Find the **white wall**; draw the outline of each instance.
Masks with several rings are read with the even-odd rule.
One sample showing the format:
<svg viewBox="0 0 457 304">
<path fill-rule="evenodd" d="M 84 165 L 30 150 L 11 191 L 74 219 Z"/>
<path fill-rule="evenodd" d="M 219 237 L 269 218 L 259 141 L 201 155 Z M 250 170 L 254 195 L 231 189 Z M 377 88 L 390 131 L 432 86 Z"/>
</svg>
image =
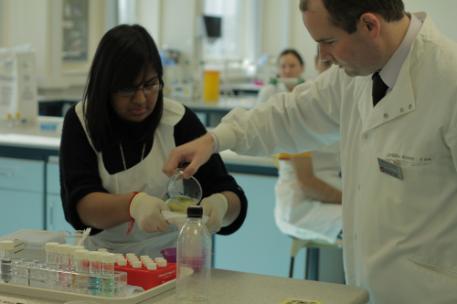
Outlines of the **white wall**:
<svg viewBox="0 0 457 304">
<path fill-rule="evenodd" d="M 79 63 L 64 63 L 62 59 L 62 0 L 2 0 L 1 5 L 2 11 L 0 15 L 2 24 L 0 37 L 1 47 L 10 47 L 29 43 L 35 49 L 36 55 L 37 80 L 40 88 L 47 88 L 66 87 L 74 85 L 83 85 L 86 80 L 86 74 L 97 45 L 102 35 L 106 31 L 105 12 L 106 4 L 105 0 L 89 1 L 89 57 L 87 61 Z"/>
<path fill-rule="evenodd" d="M 457 10 L 457 1 L 453 0 L 404 0 L 406 10 L 410 12 L 426 11 L 433 21 L 441 31 L 453 40 L 457 41 L 457 20 L 454 15 Z M 298 8 L 299 0 L 288 0 L 290 3 L 291 11 L 290 46 L 296 48 L 303 54 L 308 65 L 305 74 L 306 77 L 312 77 L 317 74 L 314 68 L 314 56 L 316 52 L 316 44 L 312 39 L 303 24 L 301 14 Z M 274 33 L 281 34 L 273 28 L 280 23 L 285 24 L 287 22 L 278 18 L 273 22 L 271 18 L 275 11 L 280 12 L 279 4 L 280 1 L 270 0 L 265 0 L 272 3 L 270 9 L 271 12 L 266 11 L 264 16 L 270 20 L 266 26 L 270 29 L 270 33 Z M 268 43 L 264 43 L 264 50 L 268 52 L 274 51 L 277 54 L 281 48 Z M 274 43 L 282 46 L 277 38 Z M 278 16 L 283 15 L 279 12 Z"/>
<path fill-rule="evenodd" d="M 198 0 L 188 0 L 184 1 L 180 0 L 167 0 L 162 2 L 162 17 L 160 36 L 160 41 L 159 48 L 167 47 L 181 50 L 186 57 L 191 58 L 198 52 L 196 43 L 197 41 L 195 35 L 197 22 L 195 17 L 201 13 L 201 2 Z"/>
<path fill-rule="evenodd" d="M 264 0 L 263 3 L 262 40 L 262 48 L 261 52 L 276 57 L 285 48 L 291 47 L 297 49 L 303 56 L 306 63 L 305 74 L 306 78 L 314 77 L 317 73 L 314 68 L 314 56 L 316 52 L 316 44 L 312 39 L 306 30 L 303 24 L 300 11 L 298 10 L 299 0 L 289 0 L 285 1 L 271 0 Z"/>
<path fill-rule="evenodd" d="M 304 56 L 307 66 L 305 76 L 309 78 L 316 75 L 313 62 L 316 51 L 316 45 L 304 27 L 298 7 L 299 0 L 256 0 L 243 2 L 244 7 L 242 13 L 247 16 L 252 16 L 253 11 L 260 19 L 240 18 L 241 28 L 245 29 L 245 35 L 240 43 L 239 47 L 245 50 L 246 56 L 250 57 L 265 53 L 275 56 L 284 48 L 291 47 L 298 49 Z M 78 69 L 69 65 L 61 66 L 56 61 L 59 56 L 59 49 L 60 43 L 55 33 L 58 29 L 58 23 L 52 15 L 52 8 L 61 0 L 0 0 L 0 48 L 25 43 L 32 43 L 37 51 L 37 66 L 41 84 L 44 80 L 43 75 L 58 75 L 46 82 L 58 85 L 64 81 L 58 71 L 63 69 L 67 71 L 67 78 L 77 73 Z M 145 26 L 152 35 L 160 48 L 167 47 L 179 49 L 190 59 L 197 58 L 201 51 L 196 33 L 197 27 L 196 16 L 200 15 L 202 8 L 202 0 L 136 0 L 137 22 Z M 441 30 L 452 39 L 457 40 L 457 21 L 453 15 L 457 8 L 457 0 L 404 0 L 407 11 L 426 11 Z M 110 0 L 91 1 L 90 48 L 91 57 L 102 34 L 106 31 L 104 3 Z M 252 47 L 254 41 L 258 44 L 257 48 Z M 257 32 L 251 29 L 257 26 Z"/>
<path fill-rule="evenodd" d="M 424 11 L 431 17 L 433 21 L 441 31 L 453 40 L 457 41 L 457 20 L 455 16 L 457 9 L 457 1 L 453 0 L 404 0 L 406 10 L 410 12 L 415 12 Z"/>
</svg>

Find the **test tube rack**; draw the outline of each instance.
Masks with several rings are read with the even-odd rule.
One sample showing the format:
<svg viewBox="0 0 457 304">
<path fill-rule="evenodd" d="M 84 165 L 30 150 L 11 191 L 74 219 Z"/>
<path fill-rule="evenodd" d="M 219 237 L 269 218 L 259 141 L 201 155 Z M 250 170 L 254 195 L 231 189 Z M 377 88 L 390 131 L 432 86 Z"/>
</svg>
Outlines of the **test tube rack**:
<svg viewBox="0 0 457 304">
<path fill-rule="evenodd" d="M 122 266 L 116 265 L 115 268 L 116 271 L 123 272 L 127 273 L 127 285 L 141 286 L 144 290 L 148 290 L 155 287 L 175 279 L 176 277 L 176 263 L 167 263 L 166 267 L 160 267 L 155 270 L 148 270 L 144 265 L 140 268 L 134 268 L 130 265 Z"/>
</svg>

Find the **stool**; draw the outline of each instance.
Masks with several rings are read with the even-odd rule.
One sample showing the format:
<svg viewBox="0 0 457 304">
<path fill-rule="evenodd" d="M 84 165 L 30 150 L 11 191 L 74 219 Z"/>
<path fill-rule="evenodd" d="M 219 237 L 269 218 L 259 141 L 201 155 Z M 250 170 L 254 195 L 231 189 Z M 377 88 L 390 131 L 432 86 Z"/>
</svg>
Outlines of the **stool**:
<svg viewBox="0 0 457 304">
<path fill-rule="evenodd" d="M 306 261 L 305 280 L 319 280 L 319 267 L 320 249 L 332 247 L 337 248 L 342 246 L 341 240 L 337 240 L 337 242 L 333 243 L 323 241 L 309 240 L 305 240 L 292 237 L 292 242 L 290 250 L 289 279 L 293 277 L 294 267 L 295 258 L 301 248 L 306 248 Z"/>
</svg>

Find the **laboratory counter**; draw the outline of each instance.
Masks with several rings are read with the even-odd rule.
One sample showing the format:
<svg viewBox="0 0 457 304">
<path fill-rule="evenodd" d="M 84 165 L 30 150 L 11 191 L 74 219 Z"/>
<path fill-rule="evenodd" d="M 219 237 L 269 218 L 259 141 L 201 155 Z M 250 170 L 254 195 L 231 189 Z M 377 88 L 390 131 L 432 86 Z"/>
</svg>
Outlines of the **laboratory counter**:
<svg viewBox="0 0 457 304">
<path fill-rule="evenodd" d="M 63 118 L 58 117 L 39 117 L 38 122 L 32 125 L 22 124 L 11 126 L 4 122 L 0 127 L 0 157 L 9 157 L 40 160 L 46 161 L 53 156 L 57 156 L 60 143 L 60 131 Z M 277 172 L 271 157 L 262 157 L 242 156 L 230 151 L 223 151 L 220 154 L 230 172 L 276 176 Z"/>
<path fill-rule="evenodd" d="M 211 102 L 195 101 L 196 100 L 190 101 L 185 99 L 171 98 L 177 100 L 190 109 L 197 115 L 205 126 L 210 127 L 216 126 L 224 116 L 234 108 L 239 107 L 247 109 L 253 108 L 256 104 L 258 98 L 250 96 L 245 96 L 241 97 L 221 95 L 219 100 Z M 44 116 L 55 116 L 62 117 L 71 106 L 77 103 L 81 99 L 75 95 L 48 95 L 39 97 L 39 115 Z"/>
<path fill-rule="evenodd" d="M 368 302 L 368 295 L 366 291 L 358 288 L 337 284 L 281 278 L 241 272 L 213 269 L 210 287 L 210 295 L 211 303 L 226 304 L 238 303 L 261 304 L 270 303 L 275 304 L 298 303 L 335 304 L 363 304 Z M 0 301 L 4 295 L 10 298 L 7 300 L 18 300 L 28 304 L 61 303 L 65 303 L 65 300 L 51 302 L 50 300 L 37 299 L 26 295 L 21 296 L 6 294 L 4 289 L 0 293 Z M 170 304 L 176 304 L 175 293 L 175 289 L 171 289 L 141 303 Z M 303 302 L 286 302 L 287 299 L 292 300 L 300 300 Z M 306 301 L 316 301 L 314 302 L 304 302 Z M 98 302 L 89 302 L 95 304 Z"/>
</svg>

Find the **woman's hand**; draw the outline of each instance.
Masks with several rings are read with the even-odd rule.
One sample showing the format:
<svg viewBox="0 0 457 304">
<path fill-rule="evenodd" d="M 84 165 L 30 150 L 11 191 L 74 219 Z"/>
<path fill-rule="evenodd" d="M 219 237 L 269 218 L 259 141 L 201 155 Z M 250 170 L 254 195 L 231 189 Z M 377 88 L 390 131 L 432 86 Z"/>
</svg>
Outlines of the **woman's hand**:
<svg viewBox="0 0 457 304">
<path fill-rule="evenodd" d="M 129 212 L 130 210 L 130 215 L 135 221 L 138 225 L 141 230 L 147 232 L 164 232 L 168 227 L 168 223 L 163 216 L 162 213 L 163 210 L 169 210 L 169 209 L 165 202 L 159 198 L 155 197 L 149 195 L 144 192 L 140 192 L 135 195 L 132 199 L 130 205 Z"/>
</svg>

